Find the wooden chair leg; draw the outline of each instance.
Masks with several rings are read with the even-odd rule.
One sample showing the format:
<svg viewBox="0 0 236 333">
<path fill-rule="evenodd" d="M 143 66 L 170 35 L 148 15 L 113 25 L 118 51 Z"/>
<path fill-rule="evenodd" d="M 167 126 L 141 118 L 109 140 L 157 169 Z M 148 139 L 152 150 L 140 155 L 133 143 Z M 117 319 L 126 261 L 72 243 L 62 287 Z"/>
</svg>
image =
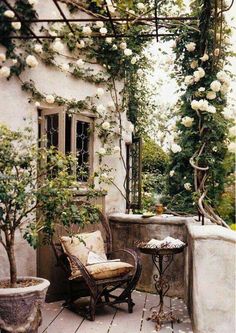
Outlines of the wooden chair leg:
<svg viewBox="0 0 236 333">
<path fill-rule="evenodd" d="M 106 303 L 109 303 L 110 302 L 109 293 L 110 292 L 106 291 L 105 290 L 104 295 Z"/>
<path fill-rule="evenodd" d="M 128 311 L 129 313 L 133 313 L 133 308 L 135 304 L 132 299 L 131 294 L 131 292 L 128 296 Z"/>
<path fill-rule="evenodd" d="M 91 294 L 90 299 L 89 311 L 90 315 L 90 320 L 93 321 L 95 320 L 96 302 L 97 303 L 93 296 Z"/>
</svg>

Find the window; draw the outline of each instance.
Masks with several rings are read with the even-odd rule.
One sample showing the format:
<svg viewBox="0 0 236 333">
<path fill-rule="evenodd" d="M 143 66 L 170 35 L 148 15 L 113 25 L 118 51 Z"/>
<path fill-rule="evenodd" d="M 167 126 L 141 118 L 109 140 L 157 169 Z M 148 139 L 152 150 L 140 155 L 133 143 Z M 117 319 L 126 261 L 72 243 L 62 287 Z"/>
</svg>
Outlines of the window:
<svg viewBox="0 0 236 333">
<path fill-rule="evenodd" d="M 42 143 L 44 146 L 49 147 L 53 146 L 65 153 L 69 153 L 72 152 L 76 157 L 78 164 L 77 169 L 75 166 L 74 172 L 76 173 L 78 182 L 86 183 L 89 181 L 89 177 L 93 171 L 93 132 L 94 122 L 92 117 L 88 115 L 74 115 L 70 116 L 63 111 L 62 107 L 57 109 L 41 109 L 39 112 L 40 119 L 39 124 L 39 129 L 40 137 L 43 138 Z"/>
</svg>

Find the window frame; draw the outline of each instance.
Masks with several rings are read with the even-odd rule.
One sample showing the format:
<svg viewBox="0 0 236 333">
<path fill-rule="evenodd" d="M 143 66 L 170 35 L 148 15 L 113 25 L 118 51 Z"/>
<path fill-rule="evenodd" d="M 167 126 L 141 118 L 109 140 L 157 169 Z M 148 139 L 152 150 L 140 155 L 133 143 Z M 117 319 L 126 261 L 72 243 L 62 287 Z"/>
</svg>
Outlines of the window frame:
<svg viewBox="0 0 236 333">
<path fill-rule="evenodd" d="M 93 174 L 94 168 L 94 119 L 85 114 L 73 114 L 72 116 L 71 129 L 71 152 L 76 158 L 76 152 L 77 152 L 76 148 L 77 125 L 77 121 L 81 121 L 85 122 L 89 124 L 90 131 L 88 151 L 89 151 L 89 164 L 88 181 L 84 182 L 80 181 L 77 181 L 82 184 L 87 184 L 91 182 L 91 175 Z M 76 174 L 76 167 L 74 167 L 74 171 Z"/>
<path fill-rule="evenodd" d="M 92 182 L 91 176 L 94 170 L 94 136 L 95 120 L 94 122 L 95 115 L 88 112 L 83 112 L 79 114 L 73 114 L 71 118 L 71 134 L 70 138 L 71 146 L 70 153 L 76 157 L 76 150 L 77 122 L 81 121 L 89 123 L 90 132 L 88 149 L 89 153 L 89 164 L 88 181 L 78 181 L 81 185 L 85 187 Z M 47 121 L 46 117 L 50 115 L 58 114 L 59 119 L 58 120 L 58 150 L 65 154 L 66 144 L 66 110 L 62 107 L 58 107 L 48 108 L 40 107 L 38 109 L 39 113 L 38 115 L 40 128 L 39 132 L 40 138 L 44 138 L 47 134 L 46 133 L 47 125 Z M 47 147 L 47 139 L 41 141 L 42 147 Z M 76 176 L 76 166 L 74 166 L 73 171 Z"/>
</svg>

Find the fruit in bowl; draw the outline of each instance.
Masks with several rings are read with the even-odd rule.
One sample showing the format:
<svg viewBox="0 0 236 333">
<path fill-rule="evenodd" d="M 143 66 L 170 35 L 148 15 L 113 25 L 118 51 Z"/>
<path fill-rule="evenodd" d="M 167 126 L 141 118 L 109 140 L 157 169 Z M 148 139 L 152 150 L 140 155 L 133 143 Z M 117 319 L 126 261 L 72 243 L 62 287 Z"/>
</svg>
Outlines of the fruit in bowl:
<svg viewBox="0 0 236 333">
<path fill-rule="evenodd" d="M 152 212 L 147 212 L 149 211 L 145 212 L 142 214 L 143 215 L 141 216 L 146 218 L 155 216 L 156 215 Z"/>
</svg>

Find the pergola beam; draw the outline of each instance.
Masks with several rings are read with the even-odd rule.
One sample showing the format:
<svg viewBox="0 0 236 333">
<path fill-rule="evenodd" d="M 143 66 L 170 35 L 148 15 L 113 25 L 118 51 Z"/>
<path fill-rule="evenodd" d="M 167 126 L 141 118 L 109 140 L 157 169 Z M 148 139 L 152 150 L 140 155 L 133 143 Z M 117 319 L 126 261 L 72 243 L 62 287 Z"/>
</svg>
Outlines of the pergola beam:
<svg viewBox="0 0 236 333">
<path fill-rule="evenodd" d="M 31 38 L 31 40 L 33 35 L 33 38 L 37 39 L 37 40 L 40 44 L 41 42 L 39 38 L 30 27 L 27 26 L 25 20 L 15 11 L 14 7 L 13 7 L 9 4 L 7 0 L 2 0 L 9 9 L 14 12 L 14 13 L 18 20 L 15 21 L 20 21 L 27 29 L 31 34 L 32 35 Z M 5 38 L 3 37 L 2 37 L 0 38 Z M 30 22 L 32 22 L 31 20 Z"/>
<path fill-rule="evenodd" d="M 1 39 L 32 39 L 32 36 L 10 36 L 8 37 L 1 37 Z M 37 38 L 42 39 L 51 39 L 64 38 L 64 36 L 49 36 L 44 35 L 40 36 L 37 36 Z M 137 35 L 137 37 L 143 37 L 141 38 L 150 37 L 156 37 L 156 31 L 155 33 L 143 34 Z M 162 33 L 157 35 L 160 37 L 171 36 L 177 36 L 180 34 L 165 33 L 167 34 Z M 94 35 L 90 37 L 98 38 L 115 37 L 114 35 L 108 34 L 104 36 L 98 35 Z M 124 34 L 119 34 L 115 36 L 118 38 L 128 38 L 132 36 L 125 34 Z"/>
<path fill-rule="evenodd" d="M 74 33 L 74 31 L 65 15 L 61 8 L 57 2 L 57 0 L 52 0 L 55 5 L 57 8 L 64 21 L 65 23 L 66 21 L 67 26 L 68 26 L 72 33 Z"/>
<path fill-rule="evenodd" d="M 138 22 L 148 22 L 153 21 L 154 23 L 156 19 L 159 21 L 172 21 L 172 20 L 176 21 L 199 20 L 199 18 L 193 16 L 181 17 L 163 17 L 159 16 L 161 17 L 152 17 L 140 18 L 135 21 Z M 25 20 L 20 19 L 26 23 L 32 23 L 49 22 L 47 23 L 54 22 L 60 22 L 65 23 L 65 19 L 34 19 L 30 20 L 24 19 Z M 91 23 L 99 21 L 108 22 L 110 21 L 109 18 L 103 18 L 95 19 L 93 18 L 89 19 L 83 18 L 85 19 L 67 19 L 68 22 L 76 23 L 77 22 L 91 22 Z M 113 23 L 114 22 L 125 22 L 123 21 L 133 22 L 134 20 L 130 18 L 112 18 Z M 11 22 L 15 22 L 20 20 L 12 19 Z M 4 22 L 9 21 L 4 19 L 5 20 L 0 20 L 0 22 Z M 4 1 L 6 0 L 1 0 Z"/>
</svg>

